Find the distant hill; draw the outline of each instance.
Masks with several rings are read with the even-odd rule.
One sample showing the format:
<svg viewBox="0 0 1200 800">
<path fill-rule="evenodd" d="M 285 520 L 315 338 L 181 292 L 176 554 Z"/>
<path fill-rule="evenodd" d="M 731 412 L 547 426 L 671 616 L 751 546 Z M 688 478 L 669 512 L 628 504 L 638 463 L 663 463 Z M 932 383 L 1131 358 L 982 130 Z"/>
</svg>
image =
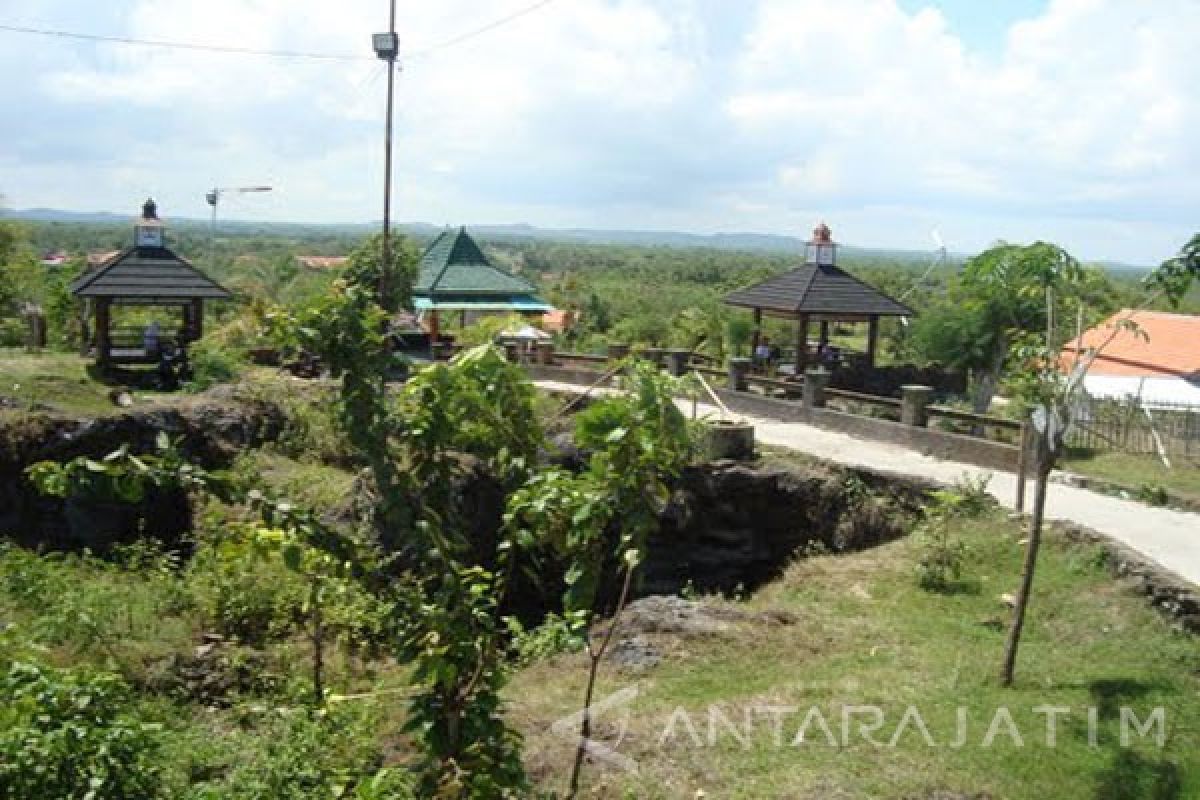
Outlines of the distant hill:
<svg viewBox="0 0 1200 800">
<path fill-rule="evenodd" d="M 540 240 L 603 245 L 628 245 L 648 247 L 701 248 L 774 253 L 803 253 L 804 240 L 793 236 L 747 232 L 702 234 L 668 231 L 649 231 L 602 229 L 565 229 L 541 228 L 526 224 L 483 224 L 468 224 L 472 233 L 483 239 L 504 240 Z M 364 235 L 378 229 L 381 222 L 336 224 L 293 223 L 237 220 L 220 220 L 219 225 L 221 234 L 270 234 L 295 235 L 310 231 L 332 232 Z M 106 225 L 131 223 L 131 215 L 103 211 L 85 212 L 43 208 L 17 210 L 0 209 L 0 217 L 33 221 Z M 931 251 L 860 247 L 842 244 L 842 251 L 849 256 L 883 259 L 896 262 L 928 263 L 933 255 Z M 396 230 L 427 240 L 442 230 L 442 226 L 421 222 L 396 223 Z M 1099 263 L 1106 269 L 1118 272 L 1145 272 L 1147 267 L 1105 261 Z M 186 228 L 207 227 L 210 220 L 198 218 L 170 218 L 170 222 Z M 968 256 L 963 254 L 949 254 L 950 262 L 961 262 Z"/>
</svg>

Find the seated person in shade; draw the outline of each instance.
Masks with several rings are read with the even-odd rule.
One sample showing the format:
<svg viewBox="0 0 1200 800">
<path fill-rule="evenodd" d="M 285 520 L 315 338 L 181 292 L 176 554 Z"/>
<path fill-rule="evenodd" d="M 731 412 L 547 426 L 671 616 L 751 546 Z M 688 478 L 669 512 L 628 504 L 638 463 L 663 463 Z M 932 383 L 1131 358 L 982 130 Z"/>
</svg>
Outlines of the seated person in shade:
<svg viewBox="0 0 1200 800">
<path fill-rule="evenodd" d="M 771 351 L 769 341 L 764 337 L 756 347 L 753 355 L 753 359 L 756 366 L 761 367 L 765 367 L 770 363 L 771 357 Z"/>
<path fill-rule="evenodd" d="M 154 356 L 158 354 L 160 346 L 160 329 L 157 321 L 151 321 L 144 330 L 143 335 L 143 349 L 147 355 Z"/>
<path fill-rule="evenodd" d="M 822 342 L 818 350 L 819 362 L 824 365 L 829 366 L 836 364 L 840 359 L 840 349 L 828 342 Z"/>
</svg>

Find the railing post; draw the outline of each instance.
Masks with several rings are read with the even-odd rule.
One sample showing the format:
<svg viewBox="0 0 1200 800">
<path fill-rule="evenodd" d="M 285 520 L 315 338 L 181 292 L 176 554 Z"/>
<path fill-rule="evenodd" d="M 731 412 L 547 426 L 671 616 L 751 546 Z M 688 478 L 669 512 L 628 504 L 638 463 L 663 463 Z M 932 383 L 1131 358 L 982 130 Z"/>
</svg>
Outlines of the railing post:
<svg viewBox="0 0 1200 800">
<path fill-rule="evenodd" d="M 666 355 L 668 371 L 672 376 L 681 377 L 687 373 L 688 369 L 688 361 L 690 354 L 688 350 L 675 349 L 667 351 Z"/>
<path fill-rule="evenodd" d="M 607 357 L 608 361 L 613 362 L 619 361 L 627 357 L 630 352 L 630 347 L 628 344 L 616 343 L 607 345 Z"/>
<path fill-rule="evenodd" d="M 541 365 L 552 365 L 554 361 L 554 343 L 551 341 L 538 341 L 535 345 L 537 363 Z"/>
<path fill-rule="evenodd" d="M 735 357 L 730 359 L 728 366 L 728 388 L 737 391 L 747 391 L 747 383 L 746 379 L 751 363 L 750 359 L 746 358 Z"/>
<path fill-rule="evenodd" d="M 1019 514 L 1024 512 L 1030 442 L 1029 431 L 1030 427 L 1028 421 L 1023 421 L 1021 425 L 1016 475 L 1016 486 L 1015 509 Z"/>
<path fill-rule="evenodd" d="M 927 408 L 932 398 L 933 392 L 932 387 L 914 384 L 901 386 L 901 423 L 916 427 L 926 427 L 928 420 Z"/>
<path fill-rule="evenodd" d="M 825 391 L 828 385 L 831 373 L 823 368 L 818 367 L 806 370 L 802 389 L 803 403 L 806 409 L 825 408 Z"/>
</svg>

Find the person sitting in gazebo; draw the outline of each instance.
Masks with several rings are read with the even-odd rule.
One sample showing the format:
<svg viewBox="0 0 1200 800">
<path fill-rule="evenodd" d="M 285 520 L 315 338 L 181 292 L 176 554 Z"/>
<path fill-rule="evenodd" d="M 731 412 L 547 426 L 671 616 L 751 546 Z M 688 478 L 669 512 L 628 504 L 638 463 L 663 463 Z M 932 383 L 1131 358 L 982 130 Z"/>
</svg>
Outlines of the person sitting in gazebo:
<svg viewBox="0 0 1200 800">
<path fill-rule="evenodd" d="M 769 341 L 767 337 L 763 337 L 755 349 L 753 356 L 755 366 L 764 369 L 769 366 L 771 358 L 771 351 Z"/>
<path fill-rule="evenodd" d="M 143 348 L 147 357 L 157 357 L 160 347 L 160 327 L 156 320 L 150 322 L 144 330 L 143 335 Z"/>
</svg>

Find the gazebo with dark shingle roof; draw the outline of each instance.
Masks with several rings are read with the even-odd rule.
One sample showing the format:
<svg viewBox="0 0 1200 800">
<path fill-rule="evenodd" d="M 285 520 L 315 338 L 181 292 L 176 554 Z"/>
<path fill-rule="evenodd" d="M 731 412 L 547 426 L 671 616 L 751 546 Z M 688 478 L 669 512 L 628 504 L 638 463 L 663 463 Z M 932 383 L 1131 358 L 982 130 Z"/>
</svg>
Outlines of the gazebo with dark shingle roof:
<svg viewBox="0 0 1200 800">
<path fill-rule="evenodd" d="M 79 277 L 69 286 L 72 294 L 88 303 L 94 315 L 94 345 L 97 363 L 153 363 L 159 360 L 158 350 L 169 344 L 183 347 L 203 334 L 203 304 L 204 300 L 229 299 L 231 293 L 164 245 L 162 221 L 158 218 L 154 200 L 147 200 L 135 225 L 135 243 Z M 177 335 L 164 331 L 151 336 L 142 330 L 113 330 L 111 324 L 111 308 L 116 305 L 180 307 L 182 314 L 182 323 Z"/>
<path fill-rule="evenodd" d="M 458 311 L 464 320 L 468 312 L 508 312 L 540 314 L 553 310 L 552 306 L 536 295 L 536 288 L 526 280 L 492 264 L 465 229 L 460 227 L 457 231 L 445 230 L 428 246 L 419 263 L 418 275 L 413 288 L 413 301 L 416 312 L 429 315 L 431 336 L 437 338 L 439 312 Z"/>
<path fill-rule="evenodd" d="M 726 304 L 754 310 L 754 329 L 752 351 L 758 347 L 763 314 L 797 320 L 795 374 L 801 375 L 808 359 L 808 330 L 810 322 L 815 321 L 821 324 L 820 342 L 828 342 L 828 323 L 833 322 L 866 322 L 868 326 L 866 358 L 869 365 L 874 365 L 877 348 L 879 318 L 887 316 L 910 316 L 914 313 L 908 307 L 836 266 L 836 247 L 828 227 L 822 223 L 814 231 L 813 238 L 806 247 L 806 264 L 755 285 L 731 292 L 723 299 Z"/>
</svg>

